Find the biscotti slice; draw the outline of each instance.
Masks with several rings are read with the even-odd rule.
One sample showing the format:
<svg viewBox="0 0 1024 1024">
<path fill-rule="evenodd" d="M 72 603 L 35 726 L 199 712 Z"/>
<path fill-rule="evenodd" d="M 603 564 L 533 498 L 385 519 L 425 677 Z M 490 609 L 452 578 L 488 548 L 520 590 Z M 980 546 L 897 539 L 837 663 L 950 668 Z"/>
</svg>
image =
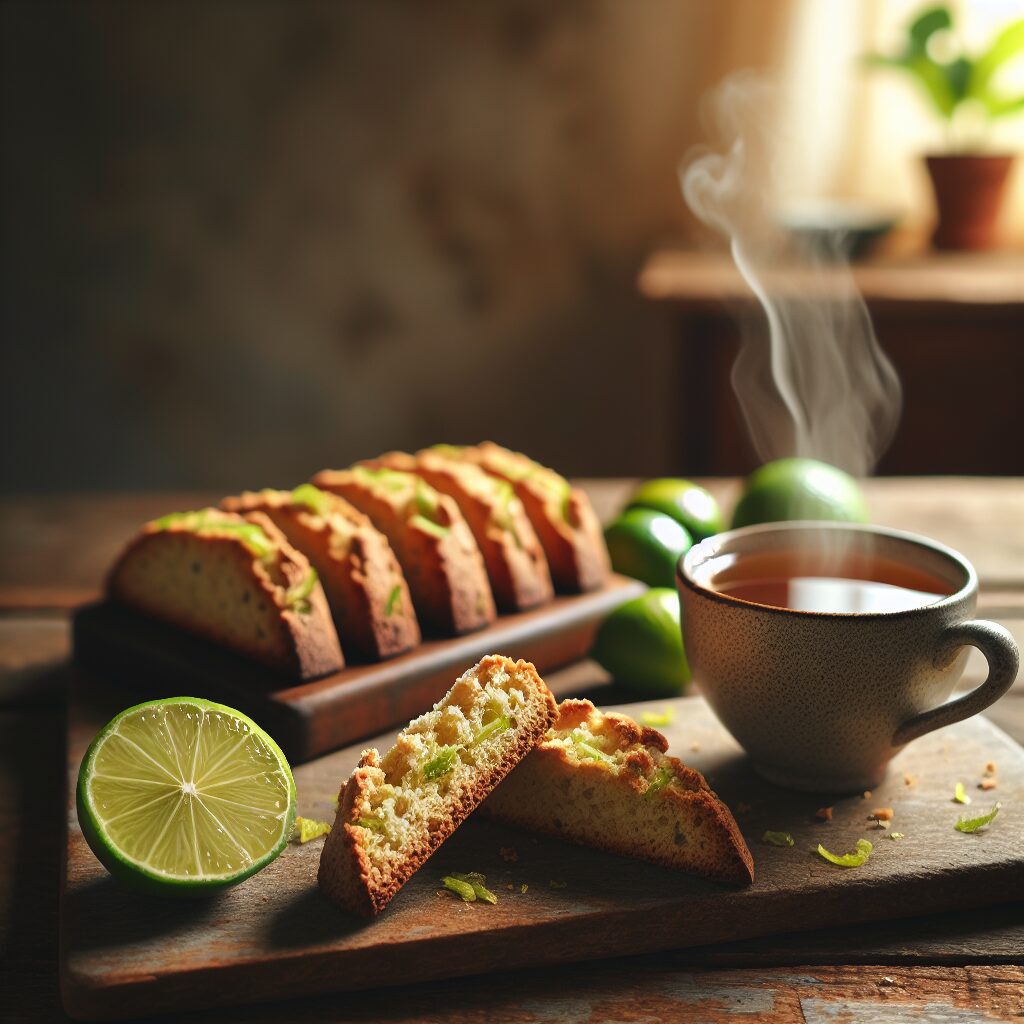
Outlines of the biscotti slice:
<svg viewBox="0 0 1024 1024">
<path fill-rule="evenodd" d="M 491 442 L 484 442 L 475 447 L 436 446 L 438 451 L 451 457 L 476 463 L 489 473 L 512 484 L 543 547 L 555 586 L 560 591 L 572 593 L 597 589 L 606 581 L 610 570 L 610 563 L 600 524 L 587 496 L 581 489 L 572 487 L 564 477 L 522 454 L 510 451 Z"/>
<path fill-rule="evenodd" d="M 243 513 L 260 511 L 269 517 L 293 546 L 306 555 L 319 574 L 346 656 L 374 662 L 408 651 L 420 643 L 420 632 L 405 577 L 386 539 L 366 517 L 342 498 L 305 483 L 293 491 L 262 490 L 228 498 L 221 503 L 224 510 Z"/>
<path fill-rule="evenodd" d="M 731 813 L 708 786 L 702 775 L 666 753 L 666 737 L 620 714 L 599 712 L 589 700 L 569 700 L 560 703 L 557 720 L 538 746 L 487 800 L 481 811 L 499 820 L 586 845 L 721 881 L 747 885 L 754 880 L 754 862 Z"/>
<path fill-rule="evenodd" d="M 352 913 L 368 916 L 380 912 L 409 878 L 542 737 L 556 717 L 555 700 L 531 663 L 490 655 L 462 675 L 434 709 L 410 723 L 382 759 L 376 749 L 365 750 L 358 765 L 339 791 L 337 817 L 321 853 L 318 878 L 321 888 L 333 900 Z"/>
<path fill-rule="evenodd" d="M 198 511 L 172 514 L 146 524 L 115 563 L 108 580 L 108 592 L 115 601 L 209 639 L 294 678 L 310 679 L 336 671 L 344 666 L 340 645 L 317 573 L 302 554 L 294 549 L 266 516 L 256 512 L 243 516 L 209 508 Z"/>
<path fill-rule="evenodd" d="M 365 514 L 387 538 L 398 559 L 411 591 L 413 604 L 421 624 L 444 635 L 463 634 L 494 622 L 496 611 L 482 556 L 469 528 L 454 501 L 413 474 L 358 464 L 347 470 L 320 472 L 313 480 L 314 486 L 341 496 Z"/>
<path fill-rule="evenodd" d="M 498 609 L 505 612 L 522 611 L 550 601 L 554 595 L 550 573 L 542 547 L 520 501 L 510 483 L 489 474 L 473 463 L 452 459 L 428 448 L 414 456 L 399 452 L 388 453 L 365 464 L 390 468 L 415 473 L 436 490 L 451 497 L 457 504 L 472 532 L 483 557 Z"/>
</svg>

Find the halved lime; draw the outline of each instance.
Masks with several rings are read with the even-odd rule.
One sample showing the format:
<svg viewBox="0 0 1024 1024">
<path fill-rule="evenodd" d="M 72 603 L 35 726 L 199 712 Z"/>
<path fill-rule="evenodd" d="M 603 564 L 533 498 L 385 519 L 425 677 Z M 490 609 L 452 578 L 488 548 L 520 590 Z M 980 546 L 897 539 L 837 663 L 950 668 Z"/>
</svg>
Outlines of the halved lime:
<svg viewBox="0 0 1024 1024">
<path fill-rule="evenodd" d="M 289 839 L 296 811 L 296 788 L 287 760 L 274 740 L 248 717 L 235 710 L 200 698 L 179 697 L 142 703 L 120 713 L 95 737 L 82 762 L 77 787 L 77 812 L 84 835 L 95 855 L 114 876 L 131 885 L 170 895 L 202 895 L 233 885 L 262 869 L 280 854 Z"/>
</svg>

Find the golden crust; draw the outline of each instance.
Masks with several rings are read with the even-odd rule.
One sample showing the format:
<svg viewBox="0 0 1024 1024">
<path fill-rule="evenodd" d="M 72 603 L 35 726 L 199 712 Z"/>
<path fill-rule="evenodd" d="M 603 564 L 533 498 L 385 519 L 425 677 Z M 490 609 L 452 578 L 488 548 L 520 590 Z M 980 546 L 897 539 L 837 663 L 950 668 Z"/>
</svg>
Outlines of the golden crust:
<svg viewBox="0 0 1024 1024">
<path fill-rule="evenodd" d="M 569 700 L 561 704 L 555 725 L 545 738 L 484 804 L 481 811 L 500 820 L 578 843 L 735 884 L 750 884 L 754 877 L 754 862 L 733 816 L 708 785 L 702 775 L 673 757 L 666 757 L 667 741 L 661 734 L 617 713 L 602 714 L 588 701 Z M 603 750 L 622 752 L 621 766 L 599 759 L 579 759 L 557 737 L 582 726 L 604 740 Z M 648 794 L 654 770 L 670 770 L 672 780 Z"/>
<path fill-rule="evenodd" d="M 521 611 L 548 602 L 555 594 L 544 552 L 522 504 L 511 485 L 492 476 L 474 463 L 453 459 L 429 448 L 414 455 L 391 451 L 366 464 L 414 473 L 436 490 L 451 497 L 457 504 L 471 530 L 483 556 L 498 608 L 507 612 Z"/>
<path fill-rule="evenodd" d="M 401 864 L 384 871 L 375 863 L 365 844 L 367 831 L 355 823 L 359 818 L 372 814 L 368 795 L 384 781 L 384 761 L 376 749 L 365 750 L 351 776 L 340 788 L 336 820 L 322 851 L 318 875 L 319 885 L 332 900 L 351 912 L 363 916 L 371 916 L 382 911 L 401 887 L 531 750 L 553 721 L 556 713 L 555 700 L 532 664 L 492 655 L 481 660 L 476 670 L 483 679 L 497 667 L 516 675 L 516 687 L 531 690 L 533 702 L 533 721 L 521 721 L 516 744 L 505 751 L 498 761 L 454 794 L 446 794 L 445 814 L 409 840 Z M 403 732 L 395 743 L 401 743 Z"/>
<path fill-rule="evenodd" d="M 376 661 L 408 651 L 419 644 L 421 637 L 407 582 L 386 537 L 373 526 L 370 519 L 338 495 L 324 493 L 325 515 L 320 515 L 302 502 L 293 500 L 292 492 L 266 490 L 223 499 L 222 508 L 237 512 L 261 511 L 268 516 L 298 550 L 307 555 L 319 574 L 345 650 L 365 660 Z"/>
<path fill-rule="evenodd" d="M 482 627 L 494 621 L 496 609 L 480 551 L 467 524 L 454 501 L 423 484 L 433 504 L 433 525 L 417 514 L 411 491 L 391 493 L 368 482 L 357 470 L 372 468 L 361 464 L 352 470 L 322 471 L 312 479 L 315 486 L 344 498 L 370 518 L 376 528 L 386 536 L 404 572 L 418 617 L 423 624 L 444 635 L 462 634 Z"/>
<path fill-rule="evenodd" d="M 463 449 L 458 456 L 479 465 L 487 472 L 511 483 L 520 499 L 544 550 L 556 588 L 561 591 L 576 592 L 597 589 L 605 583 L 610 571 L 610 562 L 601 527 L 585 492 L 572 486 L 556 472 L 535 462 L 524 455 L 486 441 L 477 446 Z"/>
<path fill-rule="evenodd" d="M 178 523 L 160 527 L 148 523 L 128 545 L 110 571 L 106 588 L 112 599 L 265 664 L 294 678 L 308 680 L 342 669 L 344 660 L 322 587 L 317 583 L 305 599 L 302 613 L 286 602 L 287 591 L 302 584 L 310 570 L 309 561 L 292 547 L 267 517 L 257 512 L 245 516 L 225 515 L 229 523 L 248 521 L 260 526 L 277 547 L 271 559 L 263 560 L 254 555 L 236 534 L 211 532 L 200 535 Z"/>
</svg>

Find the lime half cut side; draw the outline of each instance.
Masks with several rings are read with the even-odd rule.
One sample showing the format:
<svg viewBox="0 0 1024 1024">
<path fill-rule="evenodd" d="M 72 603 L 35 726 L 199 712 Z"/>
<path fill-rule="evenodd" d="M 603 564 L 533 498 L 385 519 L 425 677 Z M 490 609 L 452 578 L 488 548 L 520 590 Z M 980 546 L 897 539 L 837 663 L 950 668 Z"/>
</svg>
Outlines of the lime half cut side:
<svg viewBox="0 0 1024 1024">
<path fill-rule="evenodd" d="M 85 837 L 96 856 L 112 874 L 128 884 L 171 895 L 201 895 L 233 885 L 268 865 L 287 845 L 296 811 L 295 785 L 288 762 L 274 740 L 248 717 L 230 708 L 198 698 L 180 697 L 143 703 L 121 712 L 97 735 L 82 761 L 77 788 L 78 817 Z"/>
</svg>

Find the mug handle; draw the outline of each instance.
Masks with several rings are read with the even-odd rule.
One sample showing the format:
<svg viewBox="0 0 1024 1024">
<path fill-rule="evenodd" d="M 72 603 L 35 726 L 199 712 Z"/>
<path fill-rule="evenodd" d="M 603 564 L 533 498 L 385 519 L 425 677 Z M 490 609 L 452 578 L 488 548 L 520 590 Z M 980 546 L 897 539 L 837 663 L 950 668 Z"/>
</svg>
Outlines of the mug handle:
<svg viewBox="0 0 1024 1024">
<path fill-rule="evenodd" d="M 969 645 L 978 648 L 987 660 L 989 671 L 984 683 L 964 695 L 916 715 L 898 727 L 893 736 L 892 746 L 899 747 L 935 729 L 961 721 L 978 713 L 991 705 L 1008 690 L 1016 678 L 1020 657 L 1018 648 L 1011 634 L 1002 625 L 986 620 L 972 620 L 953 625 L 946 630 L 941 648 L 935 659 L 936 667 L 946 667 L 956 656 L 962 647 Z"/>
</svg>

